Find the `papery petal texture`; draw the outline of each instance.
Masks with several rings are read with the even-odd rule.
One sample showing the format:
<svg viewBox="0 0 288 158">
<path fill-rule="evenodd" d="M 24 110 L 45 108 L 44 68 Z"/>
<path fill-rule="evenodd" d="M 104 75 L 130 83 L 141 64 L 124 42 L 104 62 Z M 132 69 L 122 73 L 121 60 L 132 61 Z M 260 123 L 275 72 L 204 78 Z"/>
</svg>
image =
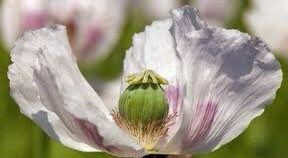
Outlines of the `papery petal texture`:
<svg viewBox="0 0 288 158">
<path fill-rule="evenodd" d="M 83 77 L 77 66 L 76 61 L 72 53 L 66 34 L 65 26 L 52 26 L 43 28 L 38 30 L 26 32 L 15 44 L 12 50 L 11 55 L 12 65 L 10 65 L 8 75 L 10 80 L 11 94 L 21 109 L 21 112 L 37 123 L 47 134 L 53 138 L 58 140 L 65 145 L 83 151 L 98 151 L 102 150 L 118 156 L 140 156 L 143 154 L 141 148 L 136 141 L 121 130 L 114 122 L 108 110 L 100 98 Z"/>
<path fill-rule="evenodd" d="M 171 31 L 175 38 L 177 50 L 183 62 L 183 71 L 186 88 L 181 115 L 182 115 L 182 124 L 179 130 L 175 136 L 167 146 L 168 152 L 183 153 L 207 152 L 218 148 L 238 136 L 248 125 L 252 119 L 260 115 L 264 110 L 265 106 L 273 100 L 276 94 L 276 90 L 280 87 L 282 79 L 282 72 L 279 64 L 269 49 L 259 38 L 253 37 L 235 30 L 228 30 L 208 25 L 200 19 L 196 9 L 189 7 L 183 7 L 185 8 L 173 10 L 172 15 L 174 25 Z"/>
<path fill-rule="evenodd" d="M 170 84 L 166 88 L 167 98 L 175 98 L 177 104 L 180 108 L 176 109 L 177 115 L 177 122 L 169 130 L 164 142 L 159 142 L 160 146 L 159 153 L 170 154 L 208 152 L 216 149 L 235 138 L 247 127 L 251 120 L 262 113 L 266 105 L 274 99 L 277 89 L 280 87 L 282 79 L 282 72 L 279 64 L 269 49 L 259 38 L 253 37 L 235 30 L 228 30 L 208 25 L 201 20 L 196 9 L 187 6 L 179 9 L 172 10 L 172 19 L 155 22 L 150 26 L 146 27 L 145 31 L 134 36 L 133 41 L 133 46 L 126 52 L 126 56 L 124 64 L 124 77 L 134 72 L 138 72 L 142 69 L 152 69 L 168 80 Z M 173 105 L 169 101 L 170 109 Z"/>
<path fill-rule="evenodd" d="M 171 106 L 170 110 L 179 110 L 179 104 L 178 104 L 180 97 L 174 95 L 180 95 L 182 86 L 181 81 L 182 68 L 181 61 L 174 46 L 174 40 L 169 31 L 172 26 L 171 18 L 167 20 L 153 22 L 152 26 L 147 26 L 144 32 L 134 35 L 133 40 L 133 45 L 126 53 L 126 57 L 124 63 L 124 69 L 123 78 L 127 77 L 130 74 L 137 73 L 145 69 L 149 69 L 154 71 L 169 81 L 169 85 L 164 87 L 165 90 L 168 95 L 168 101 L 170 102 Z M 124 83 L 122 86 L 122 91 L 126 86 Z"/>
<path fill-rule="evenodd" d="M 251 9 L 246 12 L 245 19 L 247 25 L 249 30 L 253 33 L 262 38 L 272 48 L 282 55 L 287 58 L 288 56 L 288 30 L 287 32 L 288 22 L 287 20 L 288 16 L 288 1 L 284 0 L 279 0 L 276 2 L 272 0 L 253 0 L 251 4 Z"/>
<path fill-rule="evenodd" d="M 117 112 L 116 101 L 108 102 L 104 95 L 102 100 L 82 76 L 78 68 L 67 38 L 65 28 L 59 25 L 28 32 L 16 42 L 12 50 L 11 57 L 13 63 L 9 68 L 8 76 L 10 80 L 11 94 L 20 107 L 22 112 L 42 127 L 50 136 L 75 149 L 86 151 L 105 151 L 117 156 L 128 157 L 141 157 L 148 153 L 175 154 L 207 152 L 215 150 L 233 139 L 241 133 L 255 117 L 259 116 L 264 110 L 265 106 L 273 100 L 282 80 L 282 72 L 279 64 L 270 50 L 260 39 L 236 30 L 228 30 L 212 26 L 201 20 L 196 9 L 188 6 L 170 11 L 173 18 L 154 22 L 145 28 L 144 32 L 136 34 L 133 38 L 132 47 L 126 51 L 121 87 L 118 80 L 113 87 L 121 94 L 129 85 L 124 81 L 128 76 L 149 69 L 169 81 L 167 85 L 161 85 L 166 95 L 169 106 L 169 116 L 174 116 L 168 126 L 152 148 L 142 148 L 140 139 L 131 136 L 126 132 L 118 127 L 112 117 L 111 111 Z M 109 94 L 111 88 L 107 88 Z"/>
<path fill-rule="evenodd" d="M 168 102 L 170 106 L 169 111 L 169 116 L 175 116 L 175 119 L 173 119 L 173 123 L 170 128 L 167 135 L 159 144 L 160 148 L 162 148 L 161 146 L 172 137 L 179 126 L 177 126 L 180 121 L 178 121 L 177 113 L 178 113 L 181 107 L 181 95 L 183 86 L 181 83 L 182 68 L 181 61 L 179 57 L 175 48 L 175 42 L 169 30 L 173 24 L 171 18 L 166 20 L 153 22 L 150 26 L 146 26 L 145 31 L 134 35 L 133 40 L 133 46 L 126 52 L 126 56 L 124 62 L 123 83 L 120 90 L 124 91 L 127 86 L 124 81 L 126 77 L 130 74 L 141 72 L 143 70 L 147 69 L 152 70 L 164 78 L 168 80 L 169 84 L 167 86 L 163 86 L 167 97 Z"/>
<path fill-rule="evenodd" d="M 158 21 L 154 22 L 151 26 L 146 26 L 145 31 L 141 33 L 135 34 L 133 38 L 133 46 L 128 50 L 126 54 L 126 58 L 124 62 L 124 76 L 137 72 L 139 72 L 144 69 L 150 69 L 156 72 L 168 80 L 172 84 L 176 84 L 177 81 L 178 71 L 181 66 L 180 60 L 176 53 L 175 47 L 173 46 L 174 42 L 173 37 L 169 34 L 169 29 L 172 25 L 172 20 L 165 20 L 163 21 Z"/>
</svg>

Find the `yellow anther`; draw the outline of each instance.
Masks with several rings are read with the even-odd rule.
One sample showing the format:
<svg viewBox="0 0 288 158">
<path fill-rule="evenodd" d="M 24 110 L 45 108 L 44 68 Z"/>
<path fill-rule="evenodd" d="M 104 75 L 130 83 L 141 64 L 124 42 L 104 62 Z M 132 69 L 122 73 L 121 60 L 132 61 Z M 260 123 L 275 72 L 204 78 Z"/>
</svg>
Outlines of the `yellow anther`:
<svg viewBox="0 0 288 158">
<path fill-rule="evenodd" d="M 126 82 L 130 85 L 139 84 L 143 83 L 145 84 L 147 83 L 160 84 L 164 85 L 168 84 L 168 81 L 155 72 L 151 70 L 145 70 L 140 73 L 138 74 L 133 74 L 128 76 L 126 80 Z"/>
</svg>

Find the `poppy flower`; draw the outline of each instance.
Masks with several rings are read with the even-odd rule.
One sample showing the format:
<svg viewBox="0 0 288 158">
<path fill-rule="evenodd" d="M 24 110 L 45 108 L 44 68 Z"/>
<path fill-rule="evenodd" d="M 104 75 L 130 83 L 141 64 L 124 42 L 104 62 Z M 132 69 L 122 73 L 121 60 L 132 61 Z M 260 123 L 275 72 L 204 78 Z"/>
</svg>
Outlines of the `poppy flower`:
<svg viewBox="0 0 288 158">
<path fill-rule="evenodd" d="M 11 53 L 12 65 L 10 65 L 8 75 L 10 80 L 11 94 L 21 109 L 21 112 L 38 124 L 49 136 L 59 141 L 66 146 L 83 151 L 104 152 L 123 157 L 140 157 L 150 154 L 178 154 L 208 152 L 214 151 L 239 135 L 249 124 L 256 117 L 263 113 L 265 106 L 273 100 L 282 80 L 282 72 L 279 64 L 270 50 L 260 39 L 236 30 L 227 30 L 219 27 L 211 26 L 200 19 L 197 10 L 189 6 L 185 6 L 171 11 L 171 18 L 154 22 L 141 33 L 136 34 L 133 39 L 133 45 L 126 53 L 121 87 L 114 90 L 119 92 L 119 103 L 114 105 L 105 105 L 102 100 L 85 79 L 79 70 L 67 37 L 65 27 L 60 25 L 47 27 L 33 31 L 29 31 L 16 41 Z"/>
</svg>

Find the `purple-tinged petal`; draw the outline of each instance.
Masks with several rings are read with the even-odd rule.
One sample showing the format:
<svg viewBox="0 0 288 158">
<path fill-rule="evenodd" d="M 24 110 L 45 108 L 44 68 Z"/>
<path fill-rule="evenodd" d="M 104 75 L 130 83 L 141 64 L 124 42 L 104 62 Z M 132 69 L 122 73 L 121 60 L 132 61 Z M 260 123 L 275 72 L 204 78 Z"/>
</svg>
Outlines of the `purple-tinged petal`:
<svg viewBox="0 0 288 158">
<path fill-rule="evenodd" d="M 172 15 L 174 24 L 171 32 L 175 38 L 177 50 L 183 62 L 183 82 L 185 82 L 185 93 L 183 104 L 180 115 L 182 118 L 182 124 L 175 136 L 166 147 L 166 152 L 175 153 L 206 152 L 215 150 L 233 139 L 243 132 L 252 120 L 263 112 L 266 105 L 274 99 L 277 89 L 280 87 L 282 79 L 282 72 L 279 64 L 267 46 L 259 39 L 240 32 L 235 30 L 227 30 L 220 28 L 211 26 L 202 21 L 199 17 L 196 9 L 187 6 L 172 11 Z"/>
<path fill-rule="evenodd" d="M 174 86 L 172 85 L 167 87 L 165 92 L 167 97 L 168 102 L 170 106 L 170 110 L 169 113 L 171 114 L 175 114 L 179 113 L 180 109 L 181 109 L 182 101 L 183 96 L 182 95 L 181 87 L 179 86 Z"/>
<path fill-rule="evenodd" d="M 207 102 L 205 103 L 198 103 L 195 108 L 195 111 L 191 112 L 194 114 L 190 115 L 194 117 L 190 120 L 190 126 L 186 126 L 184 130 L 189 131 L 186 138 L 184 140 L 182 150 L 188 150 L 191 148 L 196 148 L 193 146 L 191 147 L 191 143 L 192 144 L 196 146 L 198 145 L 200 140 L 201 141 L 203 137 L 207 137 L 207 135 L 208 135 L 216 114 L 218 105 L 219 104 L 211 102 Z"/>
<path fill-rule="evenodd" d="M 79 150 L 88 151 L 97 151 L 102 150 L 118 156 L 138 156 L 143 154 L 142 149 L 135 140 L 122 131 L 114 122 L 109 112 L 100 98 L 86 81 L 79 70 L 69 44 L 65 28 L 62 26 L 45 27 L 38 30 L 26 32 L 20 39 L 16 41 L 11 53 L 12 65 L 10 65 L 8 75 L 10 80 L 11 94 L 21 109 L 21 112 L 37 123 L 49 136 L 60 141 L 65 145 Z"/>
</svg>

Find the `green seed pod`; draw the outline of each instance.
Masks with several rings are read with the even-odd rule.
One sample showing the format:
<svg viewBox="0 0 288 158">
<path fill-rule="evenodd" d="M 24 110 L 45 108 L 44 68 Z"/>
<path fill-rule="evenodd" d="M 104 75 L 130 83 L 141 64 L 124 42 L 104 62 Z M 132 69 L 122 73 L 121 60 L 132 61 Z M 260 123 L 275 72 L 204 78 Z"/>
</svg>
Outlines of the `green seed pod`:
<svg viewBox="0 0 288 158">
<path fill-rule="evenodd" d="M 140 144 L 144 147 L 146 151 L 155 151 L 154 148 L 159 139 L 166 135 L 168 128 L 168 124 L 173 117 L 168 116 L 169 107 L 167 99 L 164 91 L 161 85 L 165 85 L 168 84 L 168 81 L 160 76 L 160 75 L 151 70 L 145 70 L 140 73 L 136 74 L 132 74 L 127 77 L 126 81 L 129 85 L 120 97 L 119 102 L 119 112 L 113 112 L 112 116 L 119 127 L 125 130 L 135 137 L 136 137 Z"/>
<path fill-rule="evenodd" d="M 144 127 L 154 122 L 160 121 L 166 118 L 168 114 L 169 106 L 168 108 L 168 103 L 166 98 L 165 93 L 161 86 L 159 84 L 155 84 L 150 82 L 150 83 L 133 84 L 127 87 L 127 88 L 121 96 L 119 102 L 119 111 L 120 115 L 128 121 L 134 124 L 140 124 L 144 126 Z"/>
</svg>

